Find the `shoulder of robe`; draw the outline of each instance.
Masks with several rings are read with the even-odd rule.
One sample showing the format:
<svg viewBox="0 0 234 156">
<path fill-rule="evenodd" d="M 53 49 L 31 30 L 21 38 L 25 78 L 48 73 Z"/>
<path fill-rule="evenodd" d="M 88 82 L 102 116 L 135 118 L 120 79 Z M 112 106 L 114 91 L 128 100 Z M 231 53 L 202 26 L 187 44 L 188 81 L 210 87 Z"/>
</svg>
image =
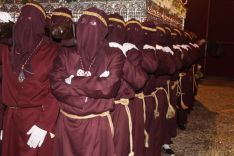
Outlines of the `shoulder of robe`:
<svg viewBox="0 0 234 156">
<path fill-rule="evenodd" d="M 193 45 L 193 43 L 189 43 L 189 45 L 193 46 L 195 48 L 199 48 L 198 44 L 194 43 Z"/>
<path fill-rule="evenodd" d="M 144 51 L 146 49 L 156 50 L 156 48 L 150 45 L 144 45 L 143 47 Z"/>
<path fill-rule="evenodd" d="M 121 50 L 123 53 L 123 46 L 120 44 L 116 42 L 109 42 L 109 47 L 113 48 L 117 48 Z"/>
<path fill-rule="evenodd" d="M 167 47 L 163 47 L 163 51 L 171 54 L 172 55 L 174 55 L 174 53 L 171 49 L 170 47 L 166 46 Z"/>
<path fill-rule="evenodd" d="M 124 43 L 123 46 L 124 54 L 126 54 L 129 50 L 133 49 L 140 50 L 136 47 L 137 46 L 131 43 Z"/>
<path fill-rule="evenodd" d="M 122 59 L 126 58 L 125 57 L 123 52 L 123 48 L 121 44 L 113 42 L 111 42 L 110 41 L 109 46 L 105 47 L 107 48 L 106 55 L 108 58 L 109 56 L 109 59 L 120 57 Z"/>
</svg>

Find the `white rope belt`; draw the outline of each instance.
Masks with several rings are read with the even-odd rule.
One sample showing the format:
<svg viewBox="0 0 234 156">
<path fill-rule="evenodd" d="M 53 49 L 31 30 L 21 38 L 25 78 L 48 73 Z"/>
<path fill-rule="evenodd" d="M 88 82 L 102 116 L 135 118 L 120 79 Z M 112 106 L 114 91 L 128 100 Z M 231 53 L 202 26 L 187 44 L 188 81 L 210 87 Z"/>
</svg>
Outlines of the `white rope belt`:
<svg viewBox="0 0 234 156">
<path fill-rule="evenodd" d="M 73 115 L 75 114 L 70 114 L 61 109 L 60 108 L 60 112 L 65 116 L 72 119 L 76 119 L 80 120 L 89 119 L 97 117 L 107 117 L 108 119 L 108 120 L 110 127 L 112 135 L 113 137 L 114 135 L 114 128 L 112 120 L 110 114 L 110 112 L 108 111 L 98 114 L 92 114 L 83 116 Z"/>
<path fill-rule="evenodd" d="M 134 156 L 133 147 L 133 141 L 132 126 L 132 121 L 131 114 L 128 104 L 129 106 L 129 99 L 120 98 L 122 99 L 114 101 L 115 104 L 120 104 L 124 106 L 128 117 L 128 122 L 129 132 L 130 148 L 130 152 L 128 156 Z"/>
</svg>

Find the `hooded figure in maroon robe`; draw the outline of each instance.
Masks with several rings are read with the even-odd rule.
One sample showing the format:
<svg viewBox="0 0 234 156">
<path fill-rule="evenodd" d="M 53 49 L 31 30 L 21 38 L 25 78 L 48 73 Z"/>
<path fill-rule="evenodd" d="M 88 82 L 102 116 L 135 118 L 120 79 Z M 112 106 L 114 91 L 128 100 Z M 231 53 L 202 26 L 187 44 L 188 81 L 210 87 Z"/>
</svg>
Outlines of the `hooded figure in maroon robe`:
<svg viewBox="0 0 234 156">
<path fill-rule="evenodd" d="M 190 42 L 192 42 L 192 38 L 188 32 L 187 34 L 186 30 L 183 34 L 184 34 L 184 43 L 183 45 L 188 47 L 188 57 L 189 57 L 191 62 L 188 63 L 190 63 L 189 66 L 183 71 L 187 74 L 183 77 L 182 82 L 182 84 L 181 89 L 182 87 L 182 92 L 184 92 L 183 100 L 189 108 L 188 112 L 190 112 L 193 108 L 195 100 L 194 92 L 196 92 L 197 85 L 195 77 L 195 64 L 199 56 L 199 49 L 197 46 L 199 45 L 195 45 Z"/>
<path fill-rule="evenodd" d="M 75 46 L 76 42 L 75 37 L 75 25 L 72 20 L 72 12 L 68 9 L 64 7 L 63 7 L 55 9 L 52 13 L 52 16 L 51 16 L 49 24 L 50 28 L 50 33 L 54 41 L 61 43 L 62 46 Z"/>
<path fill-rule="evenodd" d="M 175 72 L 171 75 L 167 90 L 169 94 L 170 99 L 170 103 L 173 107 L 175 111 L 178 103 L 178 98 L 177 93 L 178 95 L 177 89 L 178 85 L 179 73 L 182 67 L 182 56 L 181 58 L 182 53 L 179 48 L 175 48 L 174 44 L 177 44 L 175 43 L 177 36 L 177 34 L 173 32 L 173 31 L 170 27 L 166 25 L 166 27 L 164 24 L 163 28 L 165 29 L 166 33 L 166 37 L 167 45 L 173 52 L 172 59 L 174 63 L 175 67 Z M 176 115 L 177 115 L 176 113 L 175 116 L 173 118 L 169 119 L 166 120 L 166 129 L 165 127 L 166 134 L 164 138 L 163 143 L 162 149 L 168 154 L 170 155 L 174 154 L 174 153 L 171 148 L 170 145 L 172 143 L 171 138 L 176 136 L 177 132 L 177 119 Z"/>
<path fill-rule="evenodd" d="M 63 49 L 59 54 L 59 56 L 55 62 L 55 66 L 51 75 L 52 89 L 58 100 L 61 108 L 56 130 L 55 156 L 114 156 L 115 154 L 113 138 L 114 132 L 113 125 L 111 120 L 110 113 L 114 108 L 114 100 L 121 84 L 121 78 L 123 74 L 124 56 L 119 49 L 110 47 L 105 38 L 108 32 L 108 18 L 104 11 L 94 8 L 90 8 L 84 11 L 77 24 L 77 39 L 78 37 L 76 48 L 72 49 Z"/>
<path fill-rule="evenodd" d="M 114 14 L 110 14 L 109 17 L 109 22 L 107 40 L 110 42 L 114 42 L 118 43 L 123 46 L 124 40 L 125 42 L 126 31 L 124 18 L 120 15 L 116 13 Z"/>
<path fill-rule="evenodd" d="M 155 146 L 156 142 L 159 142 L 159 138 L 155 138 L 155 134 L 157 134 L 161 129 L 161 128 L 158 124 L 156 118 L 159 118 L 155 116 L 156 114 L 156 103 L 155 98 L 153 94 L 156 88 L 155 77 L 157 70 L 153 72 L 155 73 L 149 73 L 149 78 L 144 87 L 143 90 L 145 96 L 146 110 L 146 115 L 145 128 L 149 136 L 148 147 L 145 148 L 145 155 L 151 155 L 156 154 L 155 151 Z M 154 36 L 157 30 L 155 29 L 155 25 L 153 21 L 147 21 L 143 23 L 142 24 L 143 31 L 144 33 L 144 37 L 143 41 L 144 45 L 143 48 L 143 52 L 146 52 L 154 54 L 153 58 L 154 57 L 157 64 L 161 63 L 159 61 L 158 54 L 156 51 L 155 45 L 156 45 Z M 160 148 L 156 151 L 160 152 Z"/>
<path fill-rule="evenodd" d="M 49 74 L 52 68 L 53 61 L 57 54 L 57 46 L 52 43 L 49 39 L 45 37 L 44 29 L 45 25 L 45 12 L 42 6 L 34 1 L 26 4 L 21 10 L 19 18 L 14 27 L 13 47 L 11 47 L 1 45 L 1 61 L 3 68 L 3 101 L 7 108 L 4 116 L 3 135 L 3 149 L 2 156 L 39 156 L 52 155 L 52 144 L 54 135 L 52 134 L 58 113 L 58 107 L 56 98 L 51 93 L 49 79 Z"/>
<path fill-rule="evenodd" d="M 127 30 L 125 42 L 124 44 L 124 48 L 127 52 L 126 53 L 129 58 L 134 62 L 137 62 L 138 59 L 141 63 L 141 67 L 144 71 L 146 73 L 151 73 L 155 71 L 157 67 L 157 62 L 155 61 L 155 57 L 153 57 L 152 53 L 145 52 L 145 53 L 142 51 L 143 47 L 143 33 L 140 22 L 134 19 L 132 19 L 127 22 L 126 27 Z M 142 90 L 137 90 L 136 93 L 136 98 L 135 98 L 130 101 L 130 106 L 131 114 L 133 122 L 133 143 L 134 153 L 136 156 L 140 156 L 144 155 L 144 147 L 147 146 L 148 139 L 148 135 L 146 131 L 145 130 L 145 111 L 144 94 L 140 91 Z"/>
<path fill-rule="evenodd" d="M 135 60 L 129 57 L 132 55 L 126 55 L 122 45 L 124 41 L 126 33 L 125 23 L 123 17 L 118 14 L 110 14 L 109 17 L 110 24 L 109 25 L 109 32 L 107 37 L 110 45 L 114 47 L 119 48 L 126 56 L 123 69 L 123 75 L 120 88 L 116 97 L 115 105 L 115 109 L 112 114 L 112 117 L 115 131 L 114 140 L 116 156 L 134 156 L 133 148 L 132 125 L 131 111 L 130 111 L 128 106 L 129 104 L 129 99 L 133 99 L 135 96 L 135 90 L 141 89 L 144 85 L 147 79 L 147 75 L 141 67 L 141 63 L 139 58 Z"/>
<path fill-rule="evenodd" d="M 13 24 L 15 24 L 11 21 L 13 21 L 9 13 L 0 11 L 0 43 L 2 44 L 11 45 L 12 43 L 12 34 Z M 2 89 L 0 91 L 0 154 L 2 150 L 2 137 L 3 121 L 3 117 L 5 110 L 5 106 L 2 101 Z M 2 88 L 2 65 L 0 67 L 0 88 Z"/>
<path fill-rule="evenodd" d="M 190 81 L 188 76 L 187 73 L 188 70 L 192 64 L 192 60 L 190 56 L 189 50 L 192 49 L 186 43 L 185 36 L 183 31 L 177 29 L 173 29 L 173 33 L 175 33 L 177 37 L 176 38 L 175 43 L 173 46 L 176 50 L 181 52 L 182 69 L 181 70 L 179 74 L 178 88 L 179 90 L 178 94 L 179 98 L 177 109 L 177 123 L 179 128 L 183 130 L 186 128 L 185 125 L 187 122 L 188 113 L 189 109 L 189 106 L 188 102 L 185 98 L 188 93 L 187 88 L 189 91 L 191 87 L 186 87 L 187 81 Z M 190 84 L 192 83 L 187 83 Z"/>
<path fill-rule="evenodd" d="M 174 66 L 173 62 L 170 57 L 170 53 L 164 50 L 165 43 L 165 30 L 161 28 L 162 29 L 156 29 L 154 24 L 146 21 L 143 25 L 143 30 L 145 26 L 145 34 L 146 32 L 151 34 L 145 37 L 145 44 L 154 46 L 155 50 L 155 54 L 158 59 L 157 64 L 158 62 L 158 67 L 156 71 L 151 75 L 144 88 L 143 91 L 145 95 L 150 95 L 145 98 L 147 108 L 146 115 L 146 129 L 149 135 L 149 144 L 145 151 L 145 155 L 153 156 L 154 155 L 160 155 L 161 151 L 161 147 L 163 138 L 164 138 L 165 124 L 168 105 L 167 95 L 165 91 L 166 91 L 167 81 L 169 76 L 165 75 L 174 71 Z M 148 29 L 150 30 L 155 29 L 154 31 L 146 31 Z M 143 48 L 146 49 L 146 46 Z"/>
</svg>

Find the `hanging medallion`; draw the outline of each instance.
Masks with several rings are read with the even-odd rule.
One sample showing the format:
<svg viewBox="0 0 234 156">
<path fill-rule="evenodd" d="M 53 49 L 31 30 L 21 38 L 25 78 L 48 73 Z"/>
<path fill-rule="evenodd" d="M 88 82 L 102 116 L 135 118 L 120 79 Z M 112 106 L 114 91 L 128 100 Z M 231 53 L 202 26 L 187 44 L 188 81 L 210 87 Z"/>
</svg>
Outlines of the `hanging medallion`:
<svg viewBox="0 0 234 156">
<path fill-rule="evenodd" d="M 18 80 L 21 84 L 25 79 L 25 75 L 22 69 L 19 74 Z"/>
</svg>

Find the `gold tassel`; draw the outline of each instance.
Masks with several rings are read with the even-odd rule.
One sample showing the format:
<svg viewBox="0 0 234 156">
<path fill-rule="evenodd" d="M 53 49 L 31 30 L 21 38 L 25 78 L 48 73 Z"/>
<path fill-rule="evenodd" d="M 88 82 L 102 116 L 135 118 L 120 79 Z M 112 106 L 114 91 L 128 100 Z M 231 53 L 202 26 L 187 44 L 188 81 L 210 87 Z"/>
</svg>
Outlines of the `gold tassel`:
<svg viewBox="0 0 234 156">
<path fill-rule="evenodd" d="M 134 156 L 134 152 L 131 152 L 127 155 L 130 156 Z"/>
<path fill-rule="evenodd" d="M 175 117 L 176 113 L 175 110 L 171 104 L 169 102 L 169 104 L 166 116 L 167 119 L 171 119 Z"/>
<path fill-rule="evenodd" d="M 154 116 L 155 119 L 160 116 L 160 114 L 158 110 L 158 100 L 156 94 L 159 89 L 158 87 L 156 90 L 157 91 L 155 91 L 150 94 L 154 97 L 156 106 L 155 105 Z"/>
<path fill-rule="evenodd" d="M 165 91 L 167 98 L 168 104 L 168 108 L 166 116 L 167 119 L 171 119 L 171 118 L 175 117 L 175 111 L 173 107 L 170 102 L 170 85 L 171 81 L 169 79 L 167 82 L 167 92 L 165 89 Z M 175 88 L 176 86 L 173 87 Z M 175 83 L 173 84 L 175 85 Z"/>
<path fill-rule="evenodd" d="M 145 147 L 148 148 L 149 146 L 149 136 L 147 131 L 145 130 L 144 129 L 145 141 Z"/>
<path fill-rule="evenodd" d="M 182 109 L 185 109 L 183 110 L 190 108 L 186 105 L 185 105 L 183 101 L 181 101 L 181 105 Z"/>
<path fill-rule="evenodd" d="M 171 87 L 172 90 L 174 90 L 178 84 L 178 81 L 173 82 L 173 85 Z"/>
</svg>

